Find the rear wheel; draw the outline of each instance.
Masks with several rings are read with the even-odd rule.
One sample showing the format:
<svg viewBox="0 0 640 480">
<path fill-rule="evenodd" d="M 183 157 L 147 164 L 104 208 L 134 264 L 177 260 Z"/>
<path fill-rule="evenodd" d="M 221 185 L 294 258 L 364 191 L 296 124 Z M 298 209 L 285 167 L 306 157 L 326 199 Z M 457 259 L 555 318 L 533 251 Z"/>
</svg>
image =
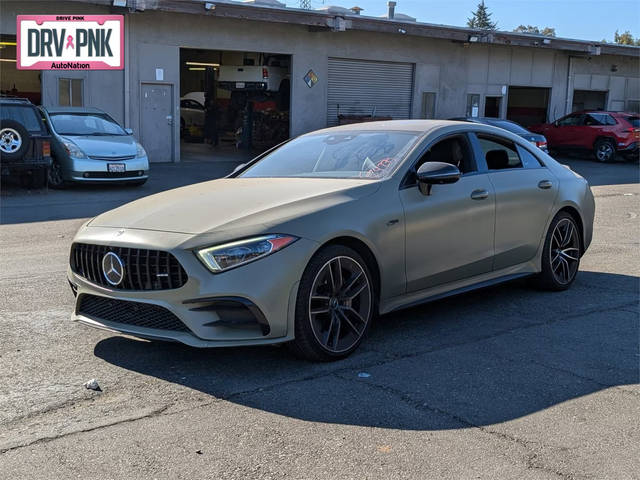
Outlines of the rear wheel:
<svg viewBox="0 0 640 480">
<path fill-rule="evenodd" d="M 594 149 L 594 156 L 596 161 L 604 163 L 613 161 L 616 154 L 615 145 L 613 141 L 608 139 L 601 139 L 595 142 Z"/>
<path fill-rule="evenodd" d="M 557 291 L 569 288 L 575 279 L 578 271 L 581 255 L 581 233 L 575 220 L 568 212 L 560 212 L 552 221 L 546 237 L 542 255 L 541 271 L 535 279 L 536 286 L 544 289 Z"/>
<path fill-rule="evenodd" d="M 310 261 L 301 279 L 296 306 L 295 331 L 295 339 L 289 346 L 296 355 L 312 361 L 330 361 L 344 358 L 350 354 L 358 347 L 369 328 L 375 308 L 375 292 L 367 264 L 359 254 L 350 248 L 339 245 L 333 245 L 320 250 Z"/>
</svg>

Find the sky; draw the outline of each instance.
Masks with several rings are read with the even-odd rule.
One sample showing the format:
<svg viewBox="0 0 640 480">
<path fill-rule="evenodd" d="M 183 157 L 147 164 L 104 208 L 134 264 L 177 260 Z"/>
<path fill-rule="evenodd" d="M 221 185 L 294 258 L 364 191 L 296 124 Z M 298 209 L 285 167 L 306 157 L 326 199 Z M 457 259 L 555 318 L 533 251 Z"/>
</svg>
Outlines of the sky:
<svg viewBox="0 0 640 480">
<path fill-rule="evenodd" d="M 640 37 L 640 0 L 484 0 L 492 15 L 492 20 L 498 22 L 498 29 L 510 31 L 522 24 L 543 27 L 554 27 L 558 37 L 597 41 L 606 40 L 612 42 L 616 30 L 623 32 L 628 30 L 636 37 Z M 467 19 L 476 8 L 480 0 L 397 0 L 396 11 L 415 17 L 420 22 L 460 26 L 466 26 Z M 312 0 L 312 6 L 316 8 L 329 5 L 337 5 L 349 8 L 355 5 L 364 8 L 363 15 L 378 16 L 385 14 L 387 10 L 387 0 Z M 287 7 L 299 7 L 299 0 L 286 0 Z"/>
</svg>

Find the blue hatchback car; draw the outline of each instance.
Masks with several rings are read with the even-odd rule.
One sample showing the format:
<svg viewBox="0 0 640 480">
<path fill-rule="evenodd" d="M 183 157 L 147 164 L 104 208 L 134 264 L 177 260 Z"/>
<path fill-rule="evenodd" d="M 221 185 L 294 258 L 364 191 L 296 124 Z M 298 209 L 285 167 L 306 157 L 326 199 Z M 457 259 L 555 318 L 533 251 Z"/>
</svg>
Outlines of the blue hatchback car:
<svg viewBox="0 0 640 480">
<path fill-rule="evenodd" d="M 140 143 L 135 140 L 131 130 L 123 128 L 105 112 L 96 108 L 84 107 L 40 107 L 45 121 L 52 135 L 51 147 L 53 159 L 49 174 L 49 187 L 61 188 L 73 182 L 92 183 L 125 183 L 135 185 L 145 184 L 149 174 L 149 161 L 146 152 Z"/>
</svg>

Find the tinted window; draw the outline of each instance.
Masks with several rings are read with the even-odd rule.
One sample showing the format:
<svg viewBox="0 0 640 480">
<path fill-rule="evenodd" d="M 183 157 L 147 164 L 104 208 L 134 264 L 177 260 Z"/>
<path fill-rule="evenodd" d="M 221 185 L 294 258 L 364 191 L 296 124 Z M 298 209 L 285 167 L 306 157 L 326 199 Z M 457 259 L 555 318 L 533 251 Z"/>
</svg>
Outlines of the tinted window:
<svg viewBox="0 0 640 480">
<path fill-rule="evenodd" d="M 559 120 L 558 123 L 559 126 L 574 126 L 583 125 L 584 123 L 584 115 L 580 114 L 576 115 L 569 115 L 569 116 Z"/>
<path fill-rule="evenodd" d="M 8 119 L 16 121 L 22 124 L 28 131 L 41 133 L 42 129 L 38 115 L 33 107 L 29 107 L 12 105 L 1 105 L 1 119 Z"/>
<path fill-rule="evenodd" d="M 267 155 L 243 172 L 239 177 L 314 177 L 337 178 L 382 178 L 391 173 L 411 149 L 418 139 L 418 133 L 391 131 L 341 131 L 337 133 L 321 133 L 302 136 L 287 143 Z"/>
<path fill-rule="evenodd" d="M 106 135 L 127 135 L 125 131 L 110 117 L 106 114 L 92 113 L 54 113 L 50 114 L 51 122 L 56 132 L 61 135 L 95 136 Z"/>
<path fill-rule="evenodd" d="M 487 163 L 489 170 L 497 170 L 522 167 L 522 162 L 514 143 L 509 140 L 491 136 L 477 135 L 479 142 Z"/>
<path fill-rule="evenodd" d="M 459 136 L 455 136 L 440 141 L 430 147 L 417 163 L 415 168 L 418 169 L 423 163 L 437 161 L 451 164 L 455 166 L 463 173 L 475 171 L 474 163 L 472 159 L 471 150 L 468 142 L 465 137 Z"/>
<path fill-rule="evenodd" d="M 610 115 L 605 115 L 606 125 L 616 125 L 617 123 L 615 119 Z"/>
<path fill-rule="evenodd" d="M 525 148 L 518 145 L 517 148 L 519 154 L 524 168 L 538 168 L 544 165 L 537 157 Z"/>
</svg>

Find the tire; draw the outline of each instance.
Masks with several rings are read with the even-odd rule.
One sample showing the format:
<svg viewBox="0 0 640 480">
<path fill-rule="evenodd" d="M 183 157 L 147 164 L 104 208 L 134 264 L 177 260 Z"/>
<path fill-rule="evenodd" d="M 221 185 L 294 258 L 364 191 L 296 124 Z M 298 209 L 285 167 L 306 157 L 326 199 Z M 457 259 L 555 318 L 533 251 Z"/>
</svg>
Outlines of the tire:
<svg viewBox="0 0 640 480">
<path fill-rule="evenodd" d="M 60 189 L 64 188 L 69 184 L 64 180 L 62 172 L 62 168 L 57 160 L 53 160 L 52 164 L 48 172 L 48 183 L 51 188 L 56 189 Z"/>
<path fill-rule="evenodd" d="M 615 145 L 613 141 L 609 139 L 600 139 L 595 142 L 594 147 L 593 153 L 596 161 L 603 163 L 611 162 L 615 159 L 616 153 Z"/>
<path fill-rule="evenodd" d="M 547 232 L 542 254 L 541 271 L 534 279 L 534 285 L 541 289 L 555 291 L 567 290 L 572 284 L 577 276 L 582 250 L 581 231 L 573 216 L 566 212 L 559 212 L 552 221 Z"/>
<path fill-rule="evenodd" d="M 295 314 L 295 340 L 288 345 L 296 356 L 313 361 L 335 361 L 346 357 L 356 350 L 368 331 L 377 306 L 375 289 L 367 263 L 357 252 L 350 248 L 340 245 L 331 245 L 320 250 L 310 261 L 303 274 L 298 291 Z"/>
<path fill-rule="evenodd" d="M 20 123 L 16 121 L 8 119 L 0 120 L 0 153 L 5 161 L 17 161 L 22 159 L 28 151 L 31 141 L 30 135 L 24 126 Z"/>
</svg>

